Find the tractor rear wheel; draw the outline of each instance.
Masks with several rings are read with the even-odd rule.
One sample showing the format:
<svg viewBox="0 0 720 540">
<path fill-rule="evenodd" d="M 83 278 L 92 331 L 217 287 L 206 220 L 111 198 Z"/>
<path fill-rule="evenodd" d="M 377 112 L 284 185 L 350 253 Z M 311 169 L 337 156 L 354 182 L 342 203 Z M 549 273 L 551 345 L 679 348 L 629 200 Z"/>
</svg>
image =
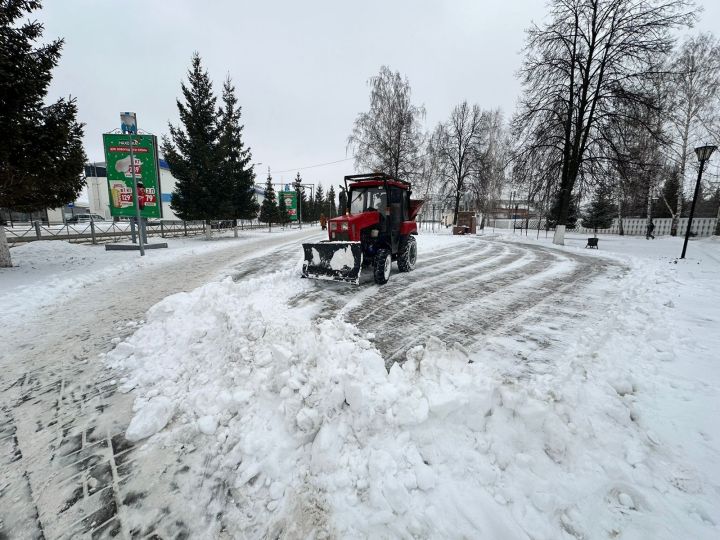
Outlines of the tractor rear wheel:
<svg viewBox="0 0 720 540">
<path fill-rule="evenodd" d="M 401 240 L 398 252 L 397 262 L 400 272 L 408 272 L 413 270 L 416 262 L 417 252 L 416 239 L 412 236 L 409 235 Z"/>
<path fill-rule="evenodd" d="M 376 284 L 381 285 L 387 283 L 390 276 L 392 260 L 391 250 L 381 249 L 376 254 L 374 260 L 374 280 Z"/>
</svg>

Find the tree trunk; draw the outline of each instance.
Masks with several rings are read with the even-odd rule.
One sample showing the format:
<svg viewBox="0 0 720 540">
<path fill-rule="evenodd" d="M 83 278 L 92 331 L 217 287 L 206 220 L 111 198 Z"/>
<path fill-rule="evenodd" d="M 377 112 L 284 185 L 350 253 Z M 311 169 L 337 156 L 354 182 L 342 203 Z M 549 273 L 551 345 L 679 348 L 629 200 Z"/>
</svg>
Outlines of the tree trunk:
<svg viewBox="0 0 720 540">
<path fill-rule="evenodd" d="M 456 226 L 457 224 L 458 213 L 459 209 L 460 192 L 460 188 L 459 186 L 456 192 L 455 203 L 454 215 L 453 220 L 453 225 Z"/>
<path fill-rule="evenodd" d="M 205 232 L 206 240 L 211 240 L 212 238 L 212 230 L 210 222 L 206 220 L 205 223 Z"/>
<path fill-rule="evenodd" d="M 623 206 L 622 204 L 623 200 L 621 196 L 618 201 L 618 234 L 622 236 L 624 235 L 623 218 Z"/>
<path fill-rule="evenodd" d="M 683 196 L 685 181 L 685 173 L 687 162 L 687 147 L 689 138 L 690 124 L 690 115 L 688 114 L 684 127 L 682 139 L 682 149 L 679 176 L 679 184 L 677 198 L 677 205 L 676 210 L 671 226 L 671 235 L 676 237 L 682 210 Z"/>
<path fill-rule="evenodd" d="M 553 244 L 560 245 L 564 245 L 564 239 L 569 210 L 571 194 L 571 189 L 566 186 L 561 187 L 560 196 L 560 205 L 558 218 L 553 239 Z"/>
<path fill-rule="evenodd" d="M 646 230 L 648 230 L 650 223 L 652 219 L 652 194 L 653 188 L 652 181 L 649 181 L 647 197 L 648 197 L 646 215 L 647 213 L 646 226 Z"/>
<path fill-rule="evenodd" d="M 0 268 L 12 267 L 12 263 L 9 248 L 4 226 L 0 224 Z"/>
</svg>

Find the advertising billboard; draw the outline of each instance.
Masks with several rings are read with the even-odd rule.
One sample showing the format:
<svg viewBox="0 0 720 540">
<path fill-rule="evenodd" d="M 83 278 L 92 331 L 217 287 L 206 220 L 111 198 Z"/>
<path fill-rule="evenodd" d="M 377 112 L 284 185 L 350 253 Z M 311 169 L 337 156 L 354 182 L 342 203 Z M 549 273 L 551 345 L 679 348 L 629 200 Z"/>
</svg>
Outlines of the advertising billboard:
<svg viewBox="0 0 720 540">
<path fill-rule="evenodd" d="M 103 140 L 107 165 L 107 176 L 111 215 L 122 217 L 135 217 L 135 196 L 132 175 L 134 170 L 138 186 L 138 201 L 142 217 L 151 218 L 162 218 L 162 206 L 160 200 L 159 165 L 157 151 L 157 138 L 152 135 L 103 134 Z M 132 136 L 133 158 L 131 163 L 129 140 Z"/>
<path fill-rule="evenodd" d="M 279 196 L 283 198 L 285 202 L 286 208 L 291 221 L 298 221 L 297 202 L 297 191 L 280 191 Z"/>
</svg>

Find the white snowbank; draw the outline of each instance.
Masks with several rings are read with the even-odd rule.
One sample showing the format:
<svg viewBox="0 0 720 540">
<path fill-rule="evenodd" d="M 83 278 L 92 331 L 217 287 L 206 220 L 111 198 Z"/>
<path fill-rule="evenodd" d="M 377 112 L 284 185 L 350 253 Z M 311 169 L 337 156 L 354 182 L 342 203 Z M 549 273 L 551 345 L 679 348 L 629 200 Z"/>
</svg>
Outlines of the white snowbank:
<svg viewBox="0 0 720 540">
<path fill-rule="evenodd" d="M 343 538 L 380 537 L 592 538 L 717 538 L 720 515 L 716 428 L 705 433 L 710 438 L 699 454 L 686 447 L 697 443 L 697 432 L 688 444 L 657 416 L 697 388 L 693 382 L 671 380 L 672 367 L 688 361 L 692 346 L 673 325 L 672 313 L 657 289 L 679 279 L 653 266 L 636 266 L 621 283 L 597 283 L 595 293 L 606 298 L 591 321 L 566 330 L 565 348 L 556 352 L 548 369 L 532 371 L 507 348 L 470 353 L 433 339 L 409 352 L 405 363 L 386 372 L 383 358 L 357 329 L 339 319 L 313 321 L 318 307 L 290 308 L 287 301 L 315 286 L 297 278 L 297 270 L 239 283 L 226 280 L 167 298 L 149 311 L 146 324 L 107 357 L 111 365 L 128 371 L 124 388 L 136 390 L 138 416 L 159 397 L 172 401 L 176 415 L 166 429 L 148 441 L 169 451 L 189 442 L 204 449 L 202 468 L 212 462 L 219 483 L 230 486 L 232 499 L 221 503 L 206 488 L 187 487 L 184 494 L 212 512 L 223 511 L 224 526 L 235 536 L 335 536 Z M 211 519 L 200 531 L 211 538 L 220 525 Z M 717 397 L 717 390 L 703 387 L 705 404 Z M 718 378 L 714 367 L 709 380 Z"/>
</svg>

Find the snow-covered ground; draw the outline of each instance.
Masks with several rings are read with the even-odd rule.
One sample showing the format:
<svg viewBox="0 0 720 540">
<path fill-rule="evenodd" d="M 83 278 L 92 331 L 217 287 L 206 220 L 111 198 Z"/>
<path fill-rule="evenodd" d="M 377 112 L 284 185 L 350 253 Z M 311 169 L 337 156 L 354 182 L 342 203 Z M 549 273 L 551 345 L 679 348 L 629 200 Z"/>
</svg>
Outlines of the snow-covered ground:
<svg viewBox="0 0 720 540">
<path fill-rule="evenodd" d="M 566 248 L 550 247 L 549 240 L 487 234 L 484 238 L 420 235 L 418 270 L 407 276 L 395 274 L 383 289 L 370 284 L 356 290 L 297 279 L 299 260 L 292 258 L 275 274 L 236 280 L 229 278 L 166 298 L 152 308 L 139 329 L 104 358 L 122 376 L 120 389 L 136 397 L 126 437 L 137 444 L 135 472 L 124 488 L 142 495 L 145 504 L 124 514 L 129 529 L 139 530 L 158 522 L 169 497 L 194 537 L 389 537 L 584 538 L 717 538 L 720 534 L 720 370 L 716 364 L 720 340 L 720 241 L 712 239 L 691 242 L 688 260 L 676 261 L 681 240 L 601 237 L 599 251 L 583 250 L 585 237 L 569 235 Z M 147 484 L 180 462 L 182 474 L 172 475 L 173 495 Z M 386 363 L 394 342 L 411 330 L 413 334 L 388 373 Z M 441 269 L 426 276 L 423 267 Z"/>
</svg>

